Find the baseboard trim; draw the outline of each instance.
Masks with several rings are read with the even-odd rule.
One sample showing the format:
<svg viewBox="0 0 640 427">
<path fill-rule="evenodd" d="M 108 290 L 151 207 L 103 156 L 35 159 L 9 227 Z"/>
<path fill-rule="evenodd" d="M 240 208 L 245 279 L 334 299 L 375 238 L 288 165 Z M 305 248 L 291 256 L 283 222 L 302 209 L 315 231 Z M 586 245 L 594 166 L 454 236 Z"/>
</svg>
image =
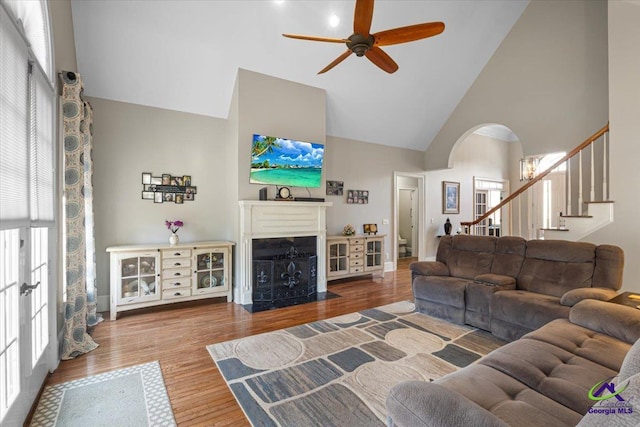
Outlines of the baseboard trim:
<svg viewBox="0 0 640 427">
<path fill-rule="evenodd" d="M 384 272 L 387 272 L 394 271 L 394 263 L 392 262 L 385 262 L 384 267 Z"/>
</svg>

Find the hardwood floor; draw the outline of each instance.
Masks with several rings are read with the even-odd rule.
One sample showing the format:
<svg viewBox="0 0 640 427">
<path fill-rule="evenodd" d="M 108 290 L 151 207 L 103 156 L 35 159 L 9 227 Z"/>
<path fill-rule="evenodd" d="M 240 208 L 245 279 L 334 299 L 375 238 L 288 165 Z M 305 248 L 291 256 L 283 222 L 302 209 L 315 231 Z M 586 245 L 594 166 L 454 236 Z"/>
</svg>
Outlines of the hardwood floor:
<svg viewBox="0 0 640 427">
<path fill-rule="evenodd" d="M 47 378 L 46 385 L 55 384 L 155 360 L 159 361 L 175 417 L 179 426 L 244 426 L 249 424 L 206 349 L 206 345 L 293 326 L 412 298 L 408 265 L 417 258 L 404 258 L 398 261 L 398 271 L 385 273 L 384 278 L 367 276 L 349 281 L 330 282 L 328 290 L 342 297 L 327 300 L 252 314 L 239 305 L 220 299 L 180 304 L 120 314 L 117 321 L 106 320 L 96 327 L 92 335 L 100 347 L 93 351 L 76 359 L 62 362 L 57 370 Z"/>
</svg>

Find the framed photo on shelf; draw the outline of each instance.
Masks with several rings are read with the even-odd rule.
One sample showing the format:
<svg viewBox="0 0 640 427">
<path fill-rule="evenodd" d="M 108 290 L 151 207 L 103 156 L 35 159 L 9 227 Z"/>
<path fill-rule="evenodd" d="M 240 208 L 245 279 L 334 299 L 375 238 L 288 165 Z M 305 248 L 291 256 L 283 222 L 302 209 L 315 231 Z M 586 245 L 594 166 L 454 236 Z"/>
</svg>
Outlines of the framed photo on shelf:
<svg viewBox="0 0 640 427">
<path fill-rule="evenodd" d="M 459 214 L 460 194 L 459 195 L 460 187 L 460 182 L 455 182 L 443 181 L 443 214 Z"/>
</svg>

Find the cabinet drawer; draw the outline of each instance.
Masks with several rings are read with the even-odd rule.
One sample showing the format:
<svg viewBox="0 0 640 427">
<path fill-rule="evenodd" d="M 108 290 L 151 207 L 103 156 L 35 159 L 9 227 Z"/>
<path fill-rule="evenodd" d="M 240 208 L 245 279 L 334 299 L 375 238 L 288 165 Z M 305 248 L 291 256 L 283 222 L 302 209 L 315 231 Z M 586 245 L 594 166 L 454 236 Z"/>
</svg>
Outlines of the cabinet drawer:
<svg viewBox="0 0 640 427">
<path fill-rule="evenodd" d="M 358 266 L 362 266 L 364 263 L 363 259 L 351 259 L 350 261 L 350 265 L 351 267 Z"/>
<path fill-rule="evenodd" d="M 355 253 L 351 253 L 349 256 L 349 257 L 351 260 L 356 259 L 362 259 L 363 257 L 363 253 L 361 252 L 357 252 Z"/>
<path fill-rule="evenodd" d="M 186 278 L 174 279 L 169 279 L 163 280 L 162 287 L 163 285 L 163 291 L 168 290 L 179 288 L 190 288 L 191 286 L 191 278 L 189 277 L 184 277 Z"/>
<path fill-rule="evenodd" d="M 166 289 L 164 290 L 163 291 L 163 299 L 167 300 L 168 299 L 173 299 L 187 297 L 191 296 L 191 289 Z"/>
<path fill-rule="evenodd" d="M 350 247 L 350 251 L 351 253 L 362 252 L 364 251 L 364 245 L 351 245 Z"/>
<path fill-rule="evenodd" d="M 170 269 L 163 269 L 162 274 L 162 278 L 165 279 L 175 279 L 185 277 L 187 278 L 191 276 L 191 272 L 190 268 L 180 268 L 172 269 L 174 268 Z"/>
<path fill-rule="evenodd" d="M 350 239 L 350 244 L 353 245 L 362 245 L 364 244 L 364 240 L 360 238 L 356 239 Z"/>
<path fill-rule="evenodd" d="M 362 266 L 353 266 L 351 267 L 350 268 L 350 273 L 359 273 L 364 271 L 364 267 Z"/>
<path fill-rule="evenodd" d="M 162 255 L 163 259 L 168 258 L 173 258 L 186 257 L 190 258 L 192 253 L 191 254 L 191 249 L 181 248 L 179 249 L 166 249 L 162 251 Z"/>
<path fill-rule="evenodd" d="M 162 268 L 165 269 L 172 268 L 170 269 L 177 268 L 190 268 L 191 264 L 191 257 L 176 257 L 174 258 L 163 259 L 162 264 Z"/>
</svg>

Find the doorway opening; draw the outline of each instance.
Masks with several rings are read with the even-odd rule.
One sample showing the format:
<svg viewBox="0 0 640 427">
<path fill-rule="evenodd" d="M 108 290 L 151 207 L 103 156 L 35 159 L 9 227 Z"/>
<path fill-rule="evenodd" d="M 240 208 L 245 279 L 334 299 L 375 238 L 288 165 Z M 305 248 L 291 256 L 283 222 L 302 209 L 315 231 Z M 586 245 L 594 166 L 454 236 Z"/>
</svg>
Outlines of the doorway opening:
<svg viewBox="0 0 640 427">
<path fill-rule="evenodd" d="M 392 239 L 393 270 L 397 269 L 398 259 L 409 260 L 420 260 L 425 258 L 424 219 L 424 175 L 416 173 L 394 172 L 394 222 Z"/>
</svg>

